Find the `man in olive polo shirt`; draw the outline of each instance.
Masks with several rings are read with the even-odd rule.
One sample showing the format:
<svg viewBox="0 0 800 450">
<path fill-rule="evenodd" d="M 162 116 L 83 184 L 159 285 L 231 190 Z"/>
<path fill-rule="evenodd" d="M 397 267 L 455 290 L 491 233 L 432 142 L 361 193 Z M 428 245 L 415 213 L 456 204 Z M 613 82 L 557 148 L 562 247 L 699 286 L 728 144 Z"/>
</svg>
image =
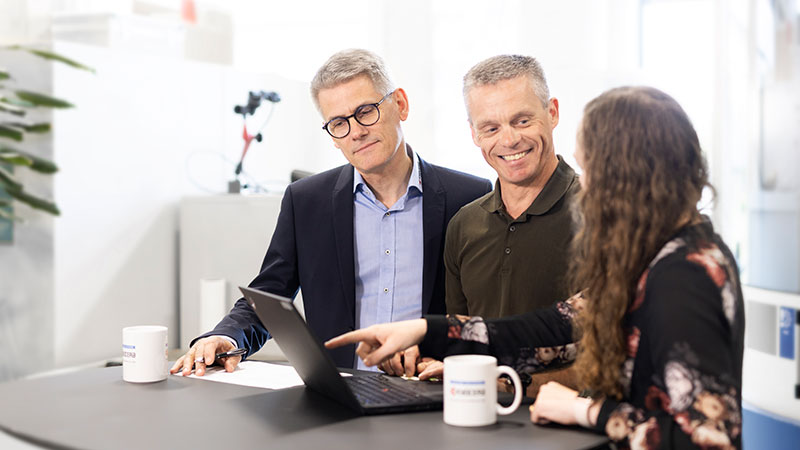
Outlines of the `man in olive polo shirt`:
<svg viewBox="0 0 800 450">
<path fill-rule="evenodd" d="M 559 120 L 558 100 L 550 97 L 543 70 L 534 58 L 515 55 L 503 55 L 490 58 L 474 66 L 464 77 L 464 96 L 474 143 L 481 149 L 484 158 L 497 172 L 498 178 L 493 191 L 463 207 L 452 219 L 447 230 L 444 259 L 446 270 L 446 303 L 448 312 L 492 318 L 520 314 L 551 305 L 570 296 L 566 281 L 569 244 L 575 231 L 569 207 L 580 187 L 578 177 L 573 170 L 554 150 L 553 131 Z"/>
<path fill-rule="evenodd" d="M 498 176 L 494 191 L 464 206 L 452 219 L 447 230 L 444 254 L 446 273 L 446 304 L 448 313 L 495 318 L 523 313 L 551 305 L 571 296 L 567 283 L 569 245 L 575 231 L 570 208 L 580 187 L 578 177 L 570 166 L 555 154 L 552 132 L 559 120 L 558 100 L 550 97 L 543 70 L 534 58 L 516 55 L 500 55 L 478 63 L 464 77 L 464 94 L 473 140 Z M 571 368 L 520 376 L 530 384 L 525 394 L 535 396 L 540 385 L 552 380 L 575 388 L 576 378 Z M 442 362 L 426 358 L 417 366 L 422 379 L 441 374 Z M 539 370 L 559 361 L 558 354 L 538 355 L 531 370 Z"/>
</svg>

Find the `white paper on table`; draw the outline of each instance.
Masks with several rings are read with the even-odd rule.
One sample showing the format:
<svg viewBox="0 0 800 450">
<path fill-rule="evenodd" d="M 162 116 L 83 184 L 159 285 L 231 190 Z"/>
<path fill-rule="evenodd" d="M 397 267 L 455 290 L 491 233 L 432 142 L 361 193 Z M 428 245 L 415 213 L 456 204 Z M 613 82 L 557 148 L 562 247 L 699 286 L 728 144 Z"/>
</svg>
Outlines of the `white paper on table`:
<svg viewBox="0 0 800 450">
<path fill-rule="evenodd" d="M 192 373 L 187 377 L 197 379 L 221 382 L 246 386 L 271 389 L 280 389 L 304 385 L 304 383 L 292 366 L 256 361 L 245 361 L 239 363 L 235 372 L 227 372 L 220 366 L 214 366 L 207 368 L 205 375 L 201 377 Z M 342 376 L 352 376 L 346 373 L 341 373 Z M 180 371 L 175 376 L 182 376 Z"/>
<path fill-rule="evenodd" d="M 187 378 L 193 378 L 261 388 L 278 389 L 304 385 L 302 380 L 292 366 L 275 364 L 257 361 L 245 361 L 239 363 L 235 372 L 227 372 L 220 366 L 213 366 L 208 368 L 203 376 L 198 376 L 192 373 Z"/>
</svg>

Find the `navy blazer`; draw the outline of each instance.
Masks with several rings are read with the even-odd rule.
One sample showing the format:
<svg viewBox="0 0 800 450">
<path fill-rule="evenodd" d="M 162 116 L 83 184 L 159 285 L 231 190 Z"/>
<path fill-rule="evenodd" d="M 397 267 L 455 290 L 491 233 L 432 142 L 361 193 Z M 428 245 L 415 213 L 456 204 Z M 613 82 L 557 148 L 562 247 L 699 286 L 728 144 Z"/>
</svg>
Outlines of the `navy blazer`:
<svg viewBox="0 0 800 450">
<path fill-rule="evenodd" d="M 291 298 L 302 288 L 306 321 L 319 339 L 323 341 L 355 329 L 355 296 L 354 213 L 353 190 L 354 168 L 348 164 L 300 180 L 288 186 L 283 198 L 277 224 L 259 274 L 251 283 L 250 287 Z M 423 191 L 423 237 L 424 241 L 422 307 L 423 314 L 445 314 L 445 289 L 443 259 L 444 235 L 450 219 L 462 206 L 490 191 L 493 187 L 488 180 L 430 164 L 420 159 Z M 239 347 L 247 349 L 247 357 L 259 350 L 270 336 L 268 332 L 244 298 L 238 300 L 229 314 L 210 332 L 195 339 L 213 335 L 225 335 L 235 339 Z M 355 367 L 355 348 L 351 345 L 329 351 L 337 367 Z"/>
</svg>

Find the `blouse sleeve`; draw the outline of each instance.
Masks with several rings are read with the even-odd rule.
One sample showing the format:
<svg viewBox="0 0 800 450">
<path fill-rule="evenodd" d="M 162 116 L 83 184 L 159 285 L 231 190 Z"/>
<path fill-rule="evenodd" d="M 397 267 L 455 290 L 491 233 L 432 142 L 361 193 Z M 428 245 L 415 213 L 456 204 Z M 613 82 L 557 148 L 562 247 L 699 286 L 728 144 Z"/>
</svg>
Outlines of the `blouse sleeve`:
<svg viewBox="0 0 800 450">
<path fill-rule="evenodd" d="M 642 311 L 641 334 L 639 338 L 637 364 L 650 364 L 656 377 L 644 393 L 646 408 L 638 408 L 629 403 L 607 400 L 603 403 L 598 419 L 598 428 L 605 430 L 612 440 L 625 441 L 633 448 L 735 448 L 741 445 L 740 379 L 741 349 L 737 336 L 741 312 L 736 313 L 725 306 L 737 299 L 738 280 L 728 280 L 730 274 L 712 264 L 705 267 L 684 260 L 653 268 L 648 278 Z"/>
<path fill-rule="evenodd" d="M 496 355 L 500 364 L 510 365 L 518 371 L 534 372 L 542 369 L 559 367 L 573 361 L 578 351 L 574 342 L 572 322 L 583 299 L 577 295 L 550 308 L 533 311 L 525 314 L 496 319 L 485 320 L 480 317 L 469 317 L 457 315 L 441 316 L 426 316 L 428 331 L 420 347 L 422 354 L 442 359 L 447 355 L 471 353 Z"/>
</svg>

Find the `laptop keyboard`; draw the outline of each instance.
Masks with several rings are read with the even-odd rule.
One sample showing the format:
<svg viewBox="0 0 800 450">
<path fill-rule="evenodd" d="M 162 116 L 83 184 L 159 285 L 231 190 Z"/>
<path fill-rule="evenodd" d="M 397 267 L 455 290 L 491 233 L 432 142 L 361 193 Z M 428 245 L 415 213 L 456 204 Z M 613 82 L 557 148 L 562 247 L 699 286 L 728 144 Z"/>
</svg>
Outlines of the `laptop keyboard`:
<svg viewBox="0 0 800 450">
<path fill-rule="evenodd" d="M 415 403 L 426 400 L 426 398 L 418 394 L 410 387 L 405 387 L 391 382 L 385 379 L 383 375 L 375 376 L 355 376 L 343 378 L 358 399 L 361 404 L 366 406 L 371 405 L 392 404 Z"/>
</svg>

